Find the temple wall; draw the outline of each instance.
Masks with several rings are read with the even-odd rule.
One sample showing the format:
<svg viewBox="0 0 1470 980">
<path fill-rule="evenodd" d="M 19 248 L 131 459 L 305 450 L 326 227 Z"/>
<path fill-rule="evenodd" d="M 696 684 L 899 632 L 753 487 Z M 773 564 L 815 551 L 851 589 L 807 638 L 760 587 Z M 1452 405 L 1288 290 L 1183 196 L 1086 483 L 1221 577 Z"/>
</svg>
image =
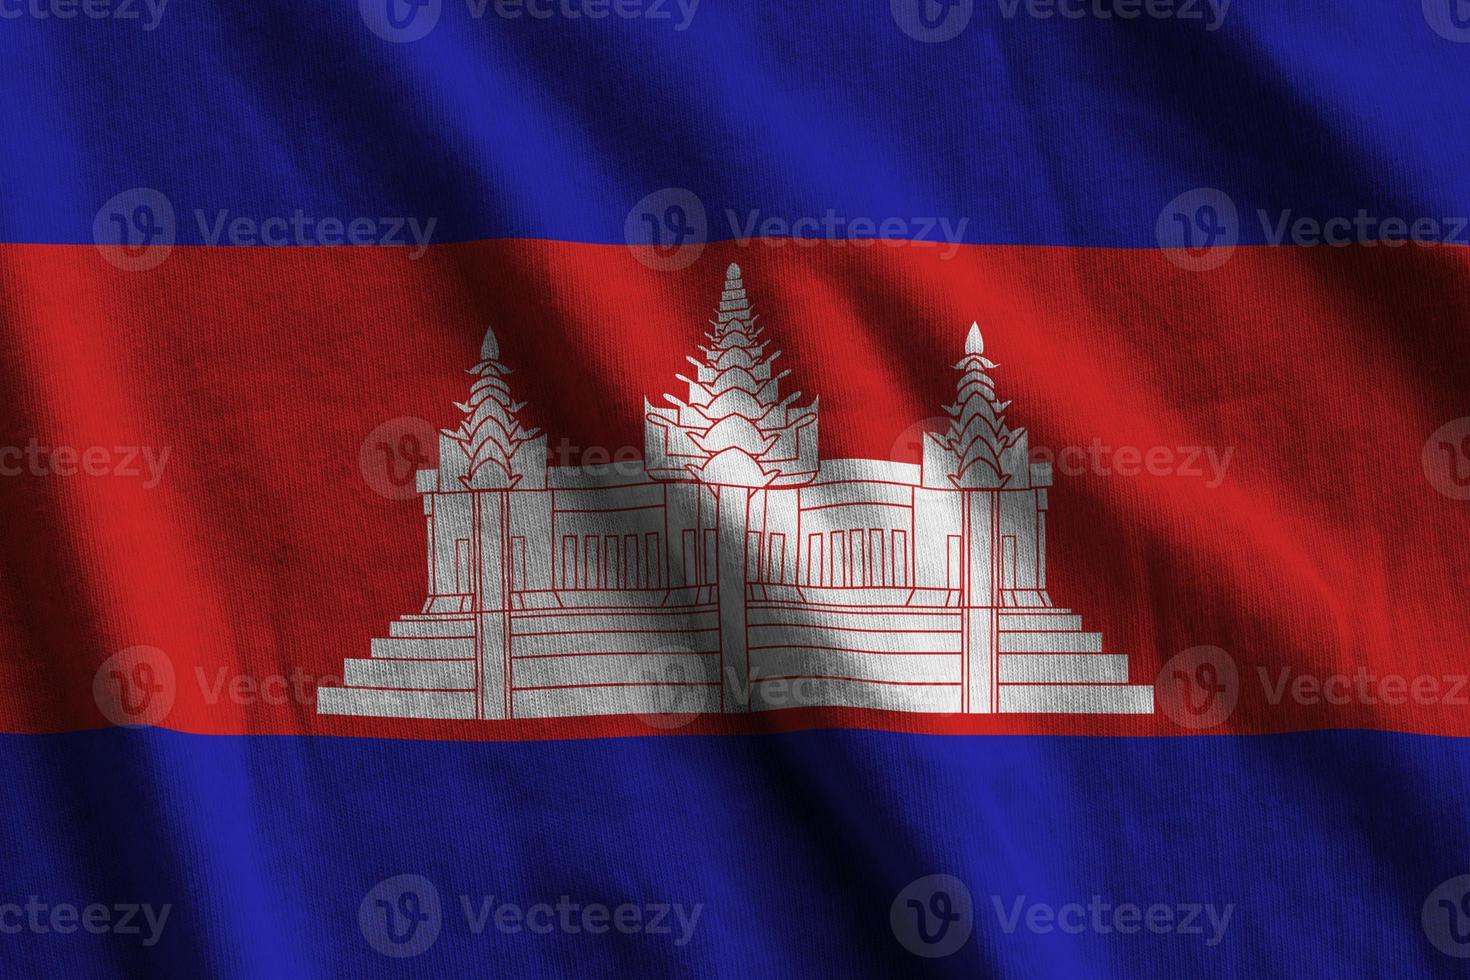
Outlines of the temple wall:
<svg viewBox="0 0 1470 980">
<path fill-rule="evenodd" d="M 510 567 L 512 591 L 531 590 L 545 590 L 553 588 L 554 561 L 553 556 L 554 529 L 552 522 L 552 494 L 549 490 L 510 493 L 510 523 L 511 547 L 506 557 Z"/>
<path fill-rule="evenodd" d="M 782 584 L 797 584 L 799 537 L 799 491 L 793 489 L 758 490 L 751 494 L 749 506 L 746 581 Z"/>
<path fill-rule="evenodd" d="M 665 559 L 665 513 L 663 487 L 655 484 L 634 487 L 577 491 L 555 490 L 551 552 L 554 589 L 639 589 L 663 587 Z"/>
<path fill-rule="evenodd" d="M 958 589 L 960 581 L 960 539 L 963 529 L 961 494 L 952 490 L 916 488 L 914 492 L 914 539 L 915 585 L 920 588 L 935 589 Z"/>
<path fill-rule="evenodd" d="M 371 658 L 346 661 L 344 688 L 323 690 L 320 710 L 331 713 L 424 717 L 549 717 L 632 713 L 656 718 L 684 713 L 841 706 L 923 712 L 1064 711 L 1151 711 L 1150 688 L 1130 684 L 1127 657 L 1103 651 L 1102 638 L 1067 609 L 1043 608 L 1046 489 L 957 491 L 854 478 L 781 490 L 718 489 L 692 482 L 587 486 L 574 470 L 555 474 L 551 490 L 425 494 L 434 593 L 452 598 L 478 584 L 473 602 L 454 599 L 393 624 L 390 638 L 373 641 Z M 720 540 L 721 513 L 727 534 L 744 527 L 738 544 Z M 468 580 L 471 549 L 479 562 L 479 583 Z M 576 575 L 561 581 L 567 556 L 578 562 Z"/>
<path fill-rule="evenodd" d="M 717 502 L 712 488 L 689 482 L 664 483 L 666 498 L 665 527 L 667 582 L 674 587 L 715 584 L 715 563 L 717 551 L 713 546 L 717 527 Z"/>
<path fill-rule="evenodd" d="M 471 592 L 469 556 L 472 531 L 474 493 L 435 493 L 428 496 L 431 503 L 432 545 L 434 580 L 431 595 L 465 595 Z"/>
<path fill-rule="evenodd" d="M 1038 520 L 1038 490 L 1009 491 L 999 492 L 1001 525 L 998 534 L 999 553 L 997 557 L 1001 574 L 1000 588 L 1039 590 L 1037 550 Z"/>
<path fill-rule="evenodd" d="M 826 588 L 876 587 L 958 589 L 961 581 L 960 547 L 965 529 L 962 491 L 850 481 L 791 489 L 752 491 L 749 498 L 747 581 Z M 620 588 L 645 589 L 717 584 L 718 500 L 712 488 L 687 482 L 509 492 L 509 545 L 505 555 L 511 591 Z M 995 531 L 998 589 L 1045 590 L 1043 489 L 1015 491 L 971 491 L 979 498 L 997 501 L 999 523 Z M 463 595 L 470 591 L 468 560 L 472 530 L 472 493 L 428 493 L 426 499 L 431 595 Z M 976 540 L 991 540 L 989 530 Z"/>
</svg>

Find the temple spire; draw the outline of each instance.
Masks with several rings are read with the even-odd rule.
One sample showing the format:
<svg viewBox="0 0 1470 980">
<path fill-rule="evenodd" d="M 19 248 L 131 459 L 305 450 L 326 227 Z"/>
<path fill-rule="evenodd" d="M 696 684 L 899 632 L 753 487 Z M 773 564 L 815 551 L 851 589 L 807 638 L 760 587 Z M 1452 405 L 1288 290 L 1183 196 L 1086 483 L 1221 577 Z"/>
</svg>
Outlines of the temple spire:
<svg viewBox="0 0 1470 980">
<path fill-rule="evenodd" d="M 972 322 L 966 341 L 965 348 L 966 355 L 979 355 L 984 353 L 984 343 L 982 334 L 977 322 Z"/>
<path fill-rule="evenodd" d="M 954 367 L 961 374 L 956 383 L 955 403 L 945 407 L 953 421 L 945 432 L 932 434 L 925 446 L 924 478 L 927 485 L 945 485 L 933 482 L 942 479 L 950 485 L 964 489 L 990 489 L 1028 487 L 1030 481 L 1026 431 L 1010 429 L 1005 414 L 1011 403 L 1000 399 L 991 372 L 999 366 L 985 356 L 983 336 L 977 322 L 972 322 L 966 337 L 963 357 Z"/>
<path fill-rule="evenodd" d="M 743 281 L 741 269 L 737 263 L 731 263 L 726 269 L 726 279 L 714 323 L 718 337 L 722 337 L 732 329 L 739 329 L 747 333 L 753 325 L 755 315 L 750 305 Z"/>
<path fill-rule="evenodd" d="M 794 405 L 800 394 L 781 395 L 781 381 L 790 373 L 772 371 L 780 351 L 769 352 L 744 284 L 741 267 L 730 263 L 707 338 L 710 346 L 702 347 L 703 359 L 689 358 L 696 368 L 696 378 L 680 377 L 688 387 L 687 401 L 669 393 L 664 397 L 671 409 L 645 403 L 647 471 L 657 480 L 697 480 L 709 484 L 755 487 L 798 485 L 810 481 L 816 474 L 816 402 L 803 406 Z"/>
<path fill-rule="evenodd" d="M 468 489 L 505 489 L 544 486 L 546 459 L 543 436 L 538 438 L 539 430 L 525 428 L 516 417 L 525 404 L 513 401 L 506 379 L 511 370 L 501 361 L 498 341 L 492 328 L 487 326 L 480 350 L 480 361 L 466 372 L 475 377 L 467 401 L 454 403 L 465 416 L 457 428 L 441 430 L 441 476 L 451 476 Z"/>
</svg>

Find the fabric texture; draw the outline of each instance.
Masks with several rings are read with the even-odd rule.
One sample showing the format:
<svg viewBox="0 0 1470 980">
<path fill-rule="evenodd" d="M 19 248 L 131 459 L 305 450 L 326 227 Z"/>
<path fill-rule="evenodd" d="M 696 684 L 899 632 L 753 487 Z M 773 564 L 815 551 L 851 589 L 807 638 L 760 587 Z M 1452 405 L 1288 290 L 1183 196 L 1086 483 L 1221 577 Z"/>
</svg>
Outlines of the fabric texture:
<svg viewBox="0 0 1470 980">
<path fill-rule="evenodd" d="M 1247 4 L 1225 0 L 875 0 L 861 4 L 639 0 L 361 0 L 355 3 L 0 0 L 0 116 L 8 178 L 0 208 L 0 740 L 9 777 L 0 810 L 0 975 L 17 977 L 896 976 L 1094 977 L 1457 976 L 1470 956 L 1470 667 L 1470 405 L 1470 128 L 1470 8 L 1462 1 Z"/>
</svg>

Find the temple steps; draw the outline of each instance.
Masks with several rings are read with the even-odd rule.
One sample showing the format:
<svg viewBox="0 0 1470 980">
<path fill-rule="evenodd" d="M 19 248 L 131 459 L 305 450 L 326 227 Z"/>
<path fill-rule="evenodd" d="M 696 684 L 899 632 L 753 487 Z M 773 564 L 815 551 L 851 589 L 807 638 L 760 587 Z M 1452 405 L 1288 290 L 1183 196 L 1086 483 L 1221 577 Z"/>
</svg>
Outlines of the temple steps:
<svg viewBox="0 0 1470 980">
<path fill-rule="evenodd" d="M 344 663 L 343 681 L 348 687 L 385 688 L 404 690 L 453 690 L 474 691 L 475 665 L 474 660 L 347 659 Z"/>
<path fill-rule="evenodd" d="M 471 719 L 475 717 L 475 693 L 468 691 L 439 691 L 389 690 L 362 688 L 321 688 L 318 692 L 318 713 L 325 715 L 343 715 L 396 718 L 439 719 Z"/>
<path fill-rule="evenodd" d="M 1151 714 L 1154 709 L 1153 688 L 1149 685 L 1107 684 L 1054 684 L 1034 685 L 998 684 L 999 710 L 1003 713 L 1129 714 Z"/>
<path fill-rule="evenodd" d="M 1127 683 L 1129 676 L 1128 657 L 1121 654 L 1003 654 L 998 657 L 999 683 L 1035 683 L 1044 684 L 1067 683 Z"/>
<path fill-rule="evenodd" d="M 474 624 L 471 616 L 453 618 L 406 618 L 393 621 L 389 627 L 389 635 L 393 638 L 459 638 L 472 637 L 474 632 Z"/>
<path fill-rule="evenodd" d="M 514 689 L 549 687 L 621 685 L 626 684 L 697 684 L 720 682 L 720 659 L 718 653 L 617 653 L 524 658 L 513 658 L 511 666 Z"/>
<path fill-rule="evenodd" d="M 935 713 L 957 713 L 961 704 L 961 685 L 957 682 L 950 684 L 917 684 L 883 683 L 850 678 L 805 678 L 798 680 L 773 679 L 753 682 L 751 690 L 751 709 L 759 711 L 819 707 L 864 708 L 880 710 Z"/>
<path fill-rule="evenodd" d="M 1102 653 L 1102 634 L 1093 632 L 1051 630 L 1039 631 L 1011 631 L 1002 629 L 998 635 L 998 652 L 1003 653 L 1065 654 L 1070 653 Z"/>
<path fill-rule="evenodd" d="M 474 640 L 472 636 L 463 637 L 377 638 L 371 640 L 371 654 L 372 658 L 430 660 L 469 659 L 474 657 Z"/>
<path fill-rule="evenodd" d="M 536 717 L 540 718 L 619 714 L 663 716 L 703 713 L 716 713 L 720 711 L 720 687 L 716 684 L 670 684 L 666 685 L 637 685 L 591 688 L 555 688 L 512 691 L 512 704 L 514 715 L 521 718 Z"/>
<path fill-rule="evenodd" d="M 1080 631 L 1082 627 L 1081 616 L 1062 609 L 1052 611 L 1029 610 L 1022 612 L 1000 611 L 998 627 L 1001 632 L 1045 631 Z"/>
</svg>

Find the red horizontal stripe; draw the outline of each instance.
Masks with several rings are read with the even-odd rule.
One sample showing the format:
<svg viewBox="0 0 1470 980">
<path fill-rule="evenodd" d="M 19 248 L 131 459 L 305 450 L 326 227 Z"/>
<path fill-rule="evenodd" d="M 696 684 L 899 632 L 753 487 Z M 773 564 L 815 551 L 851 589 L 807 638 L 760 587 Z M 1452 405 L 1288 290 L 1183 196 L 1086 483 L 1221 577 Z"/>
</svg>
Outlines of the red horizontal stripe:
<svg viewBox="0 0 1470 980">
<path fill-rule="evenodd" d="M 965 247 L 947 262 L 930 249 L 711 245 L 692 269 L 654 273 L 621 247 L 508 241 L 435 247 L 418 263 L 387 249 L 178 249 L 155 271 L 125 274 L 88 247 L 0 246 L 0 447 L 101 447 L 114 470 L 133 445 L 171 451 L 161 477 L 24 475 L 0 477 L 0 731 L 45 732 L 106 724 L 93 699 L 93 673 L 113 652 L 142 643 L 165 651 L 175 667 L 178 697 L 162 725 L 197 732 L 324 733 L 496 739 L 662 732 L 635 718 L 445 723 L 318 717 L 312 704 L 231 697 L 218 680 L 340 677 L 344 659 L 368 657 L 370 640 L 424 601 L 424 529 L 418 502 L 385 499 L 363 478 L 358 456 L 366 435 L 401 415 L 452 426 L 485 323 L 494 323 L 529 421 L 580 447 L 641 447 L 643 400 L 673 389 L 712 312 L 726 262 L 737 260 L 793 389 L 820 396 L 823 457 L 913 458 L 916 423 L 943 414 L 968 323 L 980 320 L 1012 422 L 1029 427 L 1034 445 L 1158 449 L 1207 446 L 1235 452 L 1218 488 L 1204 476 L 1058 474 L 1049 515 L 1051 597 L 1104 635 L 1104 651 L 1129 654 L 1135 683 L 1149 683 L 1168 657 L 1204 643 L 1227 649 L 1241 670 L 1240 706 L 1218 732 L 1353 727 L 1470 735 L 1470 706 L 1444 702 L 1470 663 L 1465 593 L 1470 580 L 1470 505 L 1437 492 L 1420 463 L 1430 433 L 1470 411 L 1470 262 L 1462 249 L 1243 249 L 1213 273 L 1185 273 L 1156 251 Z M 840 709 L 696 719 L 677 731 L 743 731 L 844 724 L 912 731 L 1187 733 L 1169 718 L 919 716 Z M 1376 677 L 1441 678 L 1440 694 L 1397 705 L 1354 695 L 1343 705 L 1270 696 L 1280 677 L 1354 675 L 1360 666 Z"/>
</svg>

